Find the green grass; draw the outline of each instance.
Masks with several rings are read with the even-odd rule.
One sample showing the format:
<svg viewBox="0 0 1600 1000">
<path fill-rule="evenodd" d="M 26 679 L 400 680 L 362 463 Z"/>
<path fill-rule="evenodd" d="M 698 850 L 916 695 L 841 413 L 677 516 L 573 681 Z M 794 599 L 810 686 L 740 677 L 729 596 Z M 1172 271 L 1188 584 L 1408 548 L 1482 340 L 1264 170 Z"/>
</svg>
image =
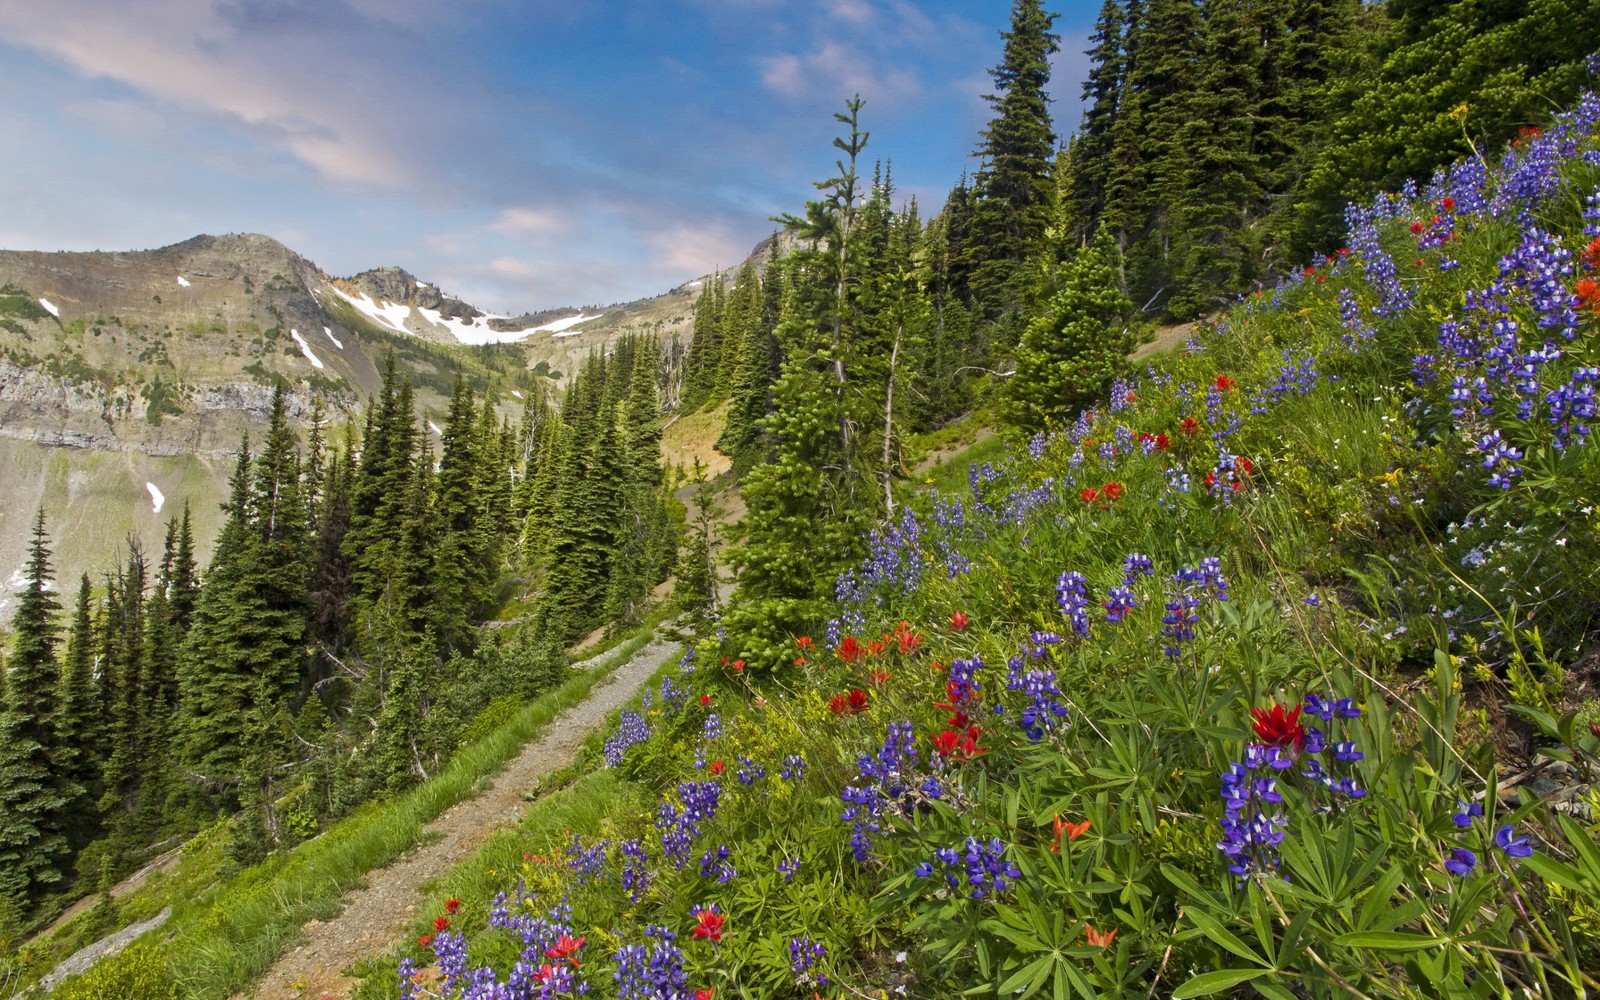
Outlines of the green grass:
<svg viewBox="0 0 1600 1000">
<path fill-rule="evenodd" d="M 134 920 L 174 904 L 162 953 L 184 998 L 222 1000 L 253 982 L 296 940 L 304 923 L 336 915 L 343 895 L 362 884 L 367 872 L 384 866 L 422 841 L 424 825 L 471 795 L 560 713 L 584 700 L 595 686 L 650 640 L 653 624 L 615 644 L 606 659 L 534 700 L 486 739 L 459 752 L 439 775 L 397 798 L 364 806 L 322 835 L 206 891 L 204 882 L 220 868 L 220 835 L 198 838 L 192 865 L 188 856 L 178 870 L 121 901 L 121 915 Z M 53 936 L 52 941 L 79 942 L 80 917 Z"/>
<path fill-rule="evenodd" d="M 942 493 L 960 492 L 966 489 L 969 466 L 974 463 L 997 462 L 1007 455 L 1006 439 L 998 434 L 969 445 L 935 465 L 922 477 L 925 483 Z"/>
</svg>

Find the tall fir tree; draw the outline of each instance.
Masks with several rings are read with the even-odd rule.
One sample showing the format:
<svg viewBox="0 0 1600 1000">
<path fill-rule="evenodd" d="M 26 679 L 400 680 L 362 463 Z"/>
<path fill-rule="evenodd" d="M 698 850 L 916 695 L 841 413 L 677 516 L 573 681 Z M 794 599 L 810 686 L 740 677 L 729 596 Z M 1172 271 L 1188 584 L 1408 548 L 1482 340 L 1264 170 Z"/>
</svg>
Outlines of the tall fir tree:
<svg viewBox="0 0 1600 1000">
<path fill-rule="evenodd" d="M 22 588 L 12 620 L 13 646 L 6 662 L 4 704 L 0 709 L 0 897 L 14 907 L 38 898 L 66 875 L 69 853 L 70 808 L 80 794 L 64 758 L 58 765 L 57 717 L 60 679 L 57 658 L 59 604 L 50 590 L 50 554 L 42 507 L 35 519 Z"/>
<path fill-rule="evenodd" d="M 69 805 L 72 822 L 67 832 L 72 849 L 80 849 L 89 842 L 98 827 L 96 806 L 100 773 L 103 762 L 103 722 L 99 713 L 95 663 L 96 641 L 92 612 L 92 585 L 86 572 L 81 578 L 69 631 L 56 724 L 58 746 L 70 752 L 70 756 L 58 760 L 58 766 L 65 766 L 68 780 L 80 790 Z"/>
<path fill-rule="evenodd" d="M 973 285 L 975 297 L 989 316 L 1023 308 L 1029 288 L 1028 262 L 1037 252 L 1054 211 L 1055 188 L 1049 172 L 1056 145 L 1045 90 L 1050 74 L 1049 57 L 1058 51 L 1059 37 L 1051 31 L 1056 16 L 1045 12 L 1040 0 L 1015 0 L 1001 63 L 990 71 L 997 92 L 986 97 L 996 114 L 982 134 L 978 154 L 984 162 L 976 177 L 977 198 L 970 251 L 974 257 Z"/>
</svg>

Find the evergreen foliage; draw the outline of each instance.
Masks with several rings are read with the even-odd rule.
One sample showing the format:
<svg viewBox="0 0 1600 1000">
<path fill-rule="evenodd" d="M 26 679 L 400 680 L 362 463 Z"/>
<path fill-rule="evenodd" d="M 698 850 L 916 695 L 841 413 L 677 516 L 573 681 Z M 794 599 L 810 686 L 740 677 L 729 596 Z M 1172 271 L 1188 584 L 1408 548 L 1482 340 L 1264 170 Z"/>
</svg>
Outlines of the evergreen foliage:
<svg viewBox="0 0 1600 1000">
<path fill-rule="evenodd" d="M 990 71 L 997 93 L 985 96 L 996 114 L 982 134 L 979 153 L 983 163 L 975 178 L 977 197 L 971 223 L 972 289 L 987 314 L 1017 310 L 1023 303 L 1030 284 L 1026 266 L 1037 256 L 1056 207 L 1055 186 L 1049 173 L 1056 146 L 1045 91 L 1050 76 L 1049 57 L 1058 51 L 1059 37 L 1051 31 L 1056 15 L 1044 12 L 1041 0 L 1015 0 L 1009 30 L 1002 35 L 1005 44 L 1002 62 Z"/>
<path fill-rule="evenodd" d="M 1015 353 L 1017 368 L 1005 384 L 1001 409 L 1008 423 L 1032 432 L 1061 424 L 1079 408 L 1104 395 L 1112 380 L 1127 370 L 1132 339 L 1126 324 L 1131 305 L 1117 282 L 1116 248 L 1109 235 L 1102 232 L 1093 243 L 1078 253 L 1064 268 L 1060 287 L 1040 315 L 1030 322 Z"/>
<path fill-rule="evenodd" d="M 82 790 L 70 778 L 70 766 L 58 740 L 59 666 L 56 659 L 59 603 L 49 589 L 51 580 L 50 553 L 42 508 L 35 517 L 23 587 L 12 619 L 13 645 L 5 664 L 4 704 L 0 708 L 0 898 L 15 908 L 38 899 L 47 888 L 59 882 L 65 874 L 69 851 L 70 808 Z"/>
</svg>

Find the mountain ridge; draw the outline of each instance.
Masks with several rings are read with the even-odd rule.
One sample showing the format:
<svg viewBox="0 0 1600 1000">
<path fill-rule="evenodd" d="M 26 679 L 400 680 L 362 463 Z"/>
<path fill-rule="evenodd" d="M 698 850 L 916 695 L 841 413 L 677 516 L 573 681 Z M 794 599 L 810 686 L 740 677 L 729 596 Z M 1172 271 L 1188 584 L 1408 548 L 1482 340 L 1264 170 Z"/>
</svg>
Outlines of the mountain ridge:
<svg viewBox="0 0 1600 1000">
<path fill-rule="evenodd" d="M 490 314 L 402 267 L 390 265 L 339 278 L 273 237 L 255 233 L 205 234 L 149 250 L 103 251 L 0 250 L 0 459 L 13 473 L 0 482 L 0 614 L 11 601 L 13 571 L 22 565 L 31 512 L 44 508 L 59 534 L 57 582 L 111 568 L 103 563 L 132 534 L 153 545 L 168 519 L 189 504 L 205 557 L 220 521 L 217 511 L 241 437 L 262 438 L 276 381 L 286 383 L 288 413 L 303 432 L 316 398 L 326 405 L 330 435 L 358 420 L 365 400 L 377 392 L 388 352 L 416 387 L 418 421 L 430 431 L 444 423 L 450 384 L 458 371 L 499 397 L 510 420 L 540 385 L 555 387 L 591 352 L 630 332 L 688 340 L 698 293 L 712 275 L 691 279 L 657 296 L 599 308 L 566 307 L 506 316 Z M 774 242 L 768 238 L 751 251 L 763 266 Z"/>
</svg>

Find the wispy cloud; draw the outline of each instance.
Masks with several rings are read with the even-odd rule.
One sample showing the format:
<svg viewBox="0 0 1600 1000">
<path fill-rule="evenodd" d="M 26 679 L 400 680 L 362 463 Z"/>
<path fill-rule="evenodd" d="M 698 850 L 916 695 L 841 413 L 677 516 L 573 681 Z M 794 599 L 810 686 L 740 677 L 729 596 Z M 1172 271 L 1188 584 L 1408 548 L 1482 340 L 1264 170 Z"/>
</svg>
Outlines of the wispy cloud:
<svg viewBox="0 0 1600 1000">
<path fill-rule="evenodd" d="M 986 115 L 982 70 L 997 61 L 1005 10 L 964 0 L 651 0 L 48 0 L 0 0 L 0 124 L 15 150 L 0 167 L 0 199 L 13 206 L 0 221 L 0 243 L 17 247 L 123 249 L 176 241 L 199 231 L 276 233 L 335 274 L 396 263 L 498 312 L 647 295 L 738 260 L 772 229 L 769 216 L 799 208 L 832 162 L 833 111 L 853 92 L 867 98 L 872 156 L 891 158 L 903 191 L 949 190 Z M 1079 56 L 1059 56 L 1057 76 L 1075 72 Z M 1057 98 L 1076 93 L 1076 81 L 1056 86 Z"/>
</svg>

